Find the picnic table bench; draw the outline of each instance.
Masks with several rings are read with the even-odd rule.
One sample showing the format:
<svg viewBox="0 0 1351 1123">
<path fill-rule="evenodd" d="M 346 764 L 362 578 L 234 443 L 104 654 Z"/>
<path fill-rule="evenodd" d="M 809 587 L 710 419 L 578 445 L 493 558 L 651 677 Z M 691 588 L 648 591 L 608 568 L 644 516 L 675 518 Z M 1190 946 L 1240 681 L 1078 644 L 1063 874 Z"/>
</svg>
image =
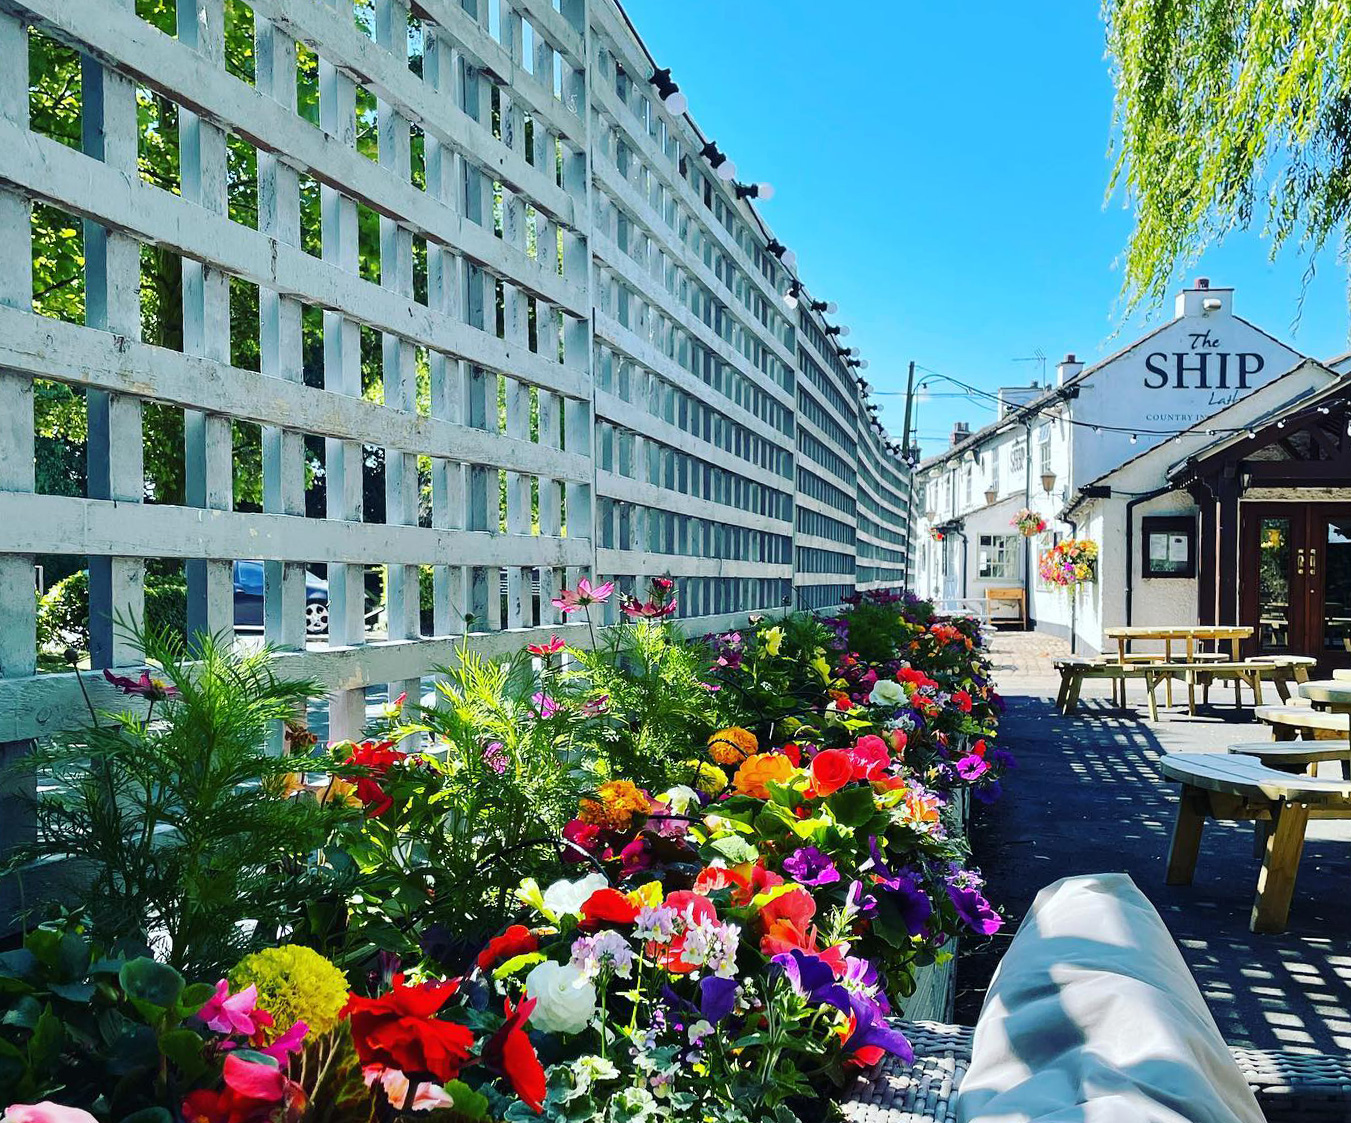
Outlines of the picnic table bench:
<svg viewBox="0 0 1351 1123">
<path fill-rule="evenodd" d="M 1307 679 L 1307 667 L 1314 661 L 1305 657 L 1267 657 L 1233 661 L 1207 657 L 1190 661 L 1165 661 L 1159 655 L 1127 655 L 1124 663 L 1109 656 L 1096 658 L 1072 657 L 1057 659 L 1054 663 L 1062 678 L 1056 701 L 1057 709 L 1068 715 L 1076 708 L 1084 679 L 1099 678 L 1111 680 L 1113 704 L 1125 705 L 1125 681 L 1137 677 L 1145 682 L 1151 720 L 1158 720 L 1157 686 L 1177 680 L 1185 682 L 1188 688 L 1189 713 L 1195 715 L 1195 686 L 1202 685 L 1204 702 L 1208 703 L 1210 685 L 1219 678 L 1235 682 L 1235 705 L 1241 705 L 1240 684 L 1246 684 L 1254 691 L 1254 705 L 1262 705 L 1262 680 L 1270 681 L 1283 702 L 1290 699 L 1290 685 Z"/>
<path fill-rule="evenodd" d="M 1342 762 L 1344 779 L 1351 779 L 1351 740 L 1335 740 L 1246 742 L 1229 745 L 1228 753 L 1254 757 L 1268 767 L 1283 771 L 1316 775 L 1318 763 L 1329 761 Z"/>
<path fill-rule="evenodd" d="M 1293 775 L 1243 755 L 1210 754 L 1165 754 L 1159 766 L 1164 775 L 1183 784 L 1167 865 L 1166 882 L 1171 885 L 1191 884 L 1197 862 L 1206 818 L 1231 821 L 1262 821 L 1268 824 L 1263 840 L 1262 863 L 1249 927 L 1255 932 L 1281 932 L 1286 925 L 1309 818 L 1351 819 L 1351 781 Z"/>
<path fill-rule="evenodd" d="M 1332 733 L 1345 735 L 1351 732 L 1351 718 L 1347 714 L 1318 710 L 1310 706 L 1258 706 L 1254 712 L 1256 719 L 1272 727 L 1274 739 L 1278 741 L 1291 741 L 1300 737 L 1311 738 L 1320 733 Z"/>
</svg>

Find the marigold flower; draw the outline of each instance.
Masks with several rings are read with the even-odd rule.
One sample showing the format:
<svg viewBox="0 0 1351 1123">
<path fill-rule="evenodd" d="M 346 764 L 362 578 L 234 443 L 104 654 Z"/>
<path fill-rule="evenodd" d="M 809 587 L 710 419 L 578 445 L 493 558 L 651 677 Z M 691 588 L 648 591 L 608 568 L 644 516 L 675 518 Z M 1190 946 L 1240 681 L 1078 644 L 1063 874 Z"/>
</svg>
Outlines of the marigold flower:
<svg viewBox="0 0 1351 1123">
<path fill-rule="evenodd" d="M 597 799 L 583 798 L 579 803 L 579 816 L 583 821 L 612 831 L 623 832 L 630 829 L 635 815 L 646 815 L 650 806 L 649 796 L 630 781 L 621 779 L 604 782 L 597 791 Z"/>
<path fill-rule="evenodd" d="M 726 773 L 716 765 L 705 762 L 692 760 L 683 762 L 682 766 L 685 770 L 684 779 L 693 787 L 705 795 L 716 795 L 727 787 L 729 781 Z"/>
<path fill-rule="evenodd" d="M 741 765 L 734 778 L 733 786 L 738 793 L 768 800 L 770 794 L 767 786 L 769 782 L 784 783 L 796 772 L 791 761 L 784 755 L 777 753 L 758 753 L 747 758 Z"/>
<path fill-rule="evenodd" d="M 708 743 L 709 753 L 713 760 L 722 765 L 733 765 L 758 752 L 759 746 L 758 740 L 752 732 L 743 728 L 734 726 L 719 730 L 710 737 Z"/>
<path fill-rule="evenodd" d="M 271 1013 L 275 1026 L 265 1034 L 270 1041 L 297 1022 L 304 1022 L 314 1036 L 325 1034 L 337 1026 L 349 996 L 348 980 L 342 970 L 312 949 L 297 944 L 264 949 L 244 958 L 229 973 L 229 982 L 236 991 L 251 985 L 257 987 L 257 1006 Z"/>
</svg>

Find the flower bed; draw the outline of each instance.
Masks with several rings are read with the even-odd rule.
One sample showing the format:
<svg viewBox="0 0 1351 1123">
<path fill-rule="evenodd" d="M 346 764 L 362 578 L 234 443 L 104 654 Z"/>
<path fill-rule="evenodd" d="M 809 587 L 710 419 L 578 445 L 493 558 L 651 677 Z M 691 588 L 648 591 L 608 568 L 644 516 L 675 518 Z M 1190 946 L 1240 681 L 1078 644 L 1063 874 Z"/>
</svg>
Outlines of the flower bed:
<svg viewBox="0 0 1351 1123">
<path fill-rule="evenodd" d="M 973 620 L 934 620 L 931 605 L 900 594 L 869 594 L 836 619 L 754 618 L 741 630 L 687 642 L 671 627 L 672 583 L 660 580 L 645 601 L 624 599 L 630 624 L 596 634 L 592 650 L 540 643 L 499 664 L 464 650 L 427 709 L 394 704 L 376 737 L 321 748 L 293 725 L 288 758 L 268 757 L 258 735 L 311 687 L 274 684 L 262 656 L 236 657 L 208 646 L 204 662 L 189 666 L 173 637 L 144 637 L 158 670 L 155 722 L 133 711 L 45 757 L 69 786 L 48 799 L 40 844 L 22 857 L 79 857 L 94 866 L 96 887 L 81 913 L 54 916 L 0 962 L 6 1012 L 0 1032 L 0 1089 L 9 1101 L 61 1103 L 10 1111 L 49 1123 L 189 1120 L 193 1123 L 380 1119 L 441 1108 L 464 1120 L 815 1119 L 858 1070 L 910 1047 L 888 1020 L 913 990 L 916 970 L 951 956 L 956 935 L 1000 928 L 949 812 L 959 792 L 992 800 L 1011 761 L 994 743 L 999 706 Z M 564 613 L 586 613 L 614 589 L 586 584 L 555 601 Z M 152 860 L 135 848 L 152 816 L 174 825 Z"/>
</svg>

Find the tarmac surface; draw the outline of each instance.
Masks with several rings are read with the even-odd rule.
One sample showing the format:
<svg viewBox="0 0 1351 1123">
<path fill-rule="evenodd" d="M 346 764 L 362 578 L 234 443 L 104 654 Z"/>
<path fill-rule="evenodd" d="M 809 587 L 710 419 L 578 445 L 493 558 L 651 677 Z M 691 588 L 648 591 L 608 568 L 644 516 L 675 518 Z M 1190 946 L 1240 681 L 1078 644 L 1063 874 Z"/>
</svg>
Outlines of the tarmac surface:
<svg viewBox="0 0 1351 1123">
<path fill-rule="evenodd" d="M 1040 634 L 1000 632 L 993 645 L 996 684 L 1008 703 L 999 741 L 1016 756 L 1019 767 L 1006 778 L 1003 798 L 991 807 L 976 805 L 971 831 L 975 862 L 987 875 L 987 895 L 1010 921 L 990 940 L 964 941 L 958 960 L 956 1021 L 974 1025 L 990 976 L 1038 890 L 1064 875 L 1109 872 L 1128 872 L 1158 909 L 1180 947 L 1227 1041 L 1233 1045 L 1316 1053 L 1340 1053 L 1351 1047 L 1351 822 L 1311 822 L 1286 934 L 1257 936 L 1247 930 L 1260 863 L 1253 853 L 1253 825 L 1207 823 L 1193 885 L 1164 886 L 1164 870 L 1177 802 L 1177 785 L 1160 775 L 1155 765 L 1165 752 L 1224 752 L 1232 742 L 1269 739 L 1268 728 L 1253 720 L 1248 691 L 1239 710 L 1229 686 L 1212 688 L 1212 705 L 1189 718 L 1182 690 L 1157 724 L 1149 722 L 1141 684 L 1129 684 L 1127 710 L 1112 708 L 1107 682 L 1086 683 L 1080 706 L 1072 717 L 1061 716 L 1052 705 L 1059 682 L 1051 661 L 1068 650 L 1063 642 Z M 1326 775 L 1339 775 L 1334 764 L 1322 766 Z"/>
</svg>

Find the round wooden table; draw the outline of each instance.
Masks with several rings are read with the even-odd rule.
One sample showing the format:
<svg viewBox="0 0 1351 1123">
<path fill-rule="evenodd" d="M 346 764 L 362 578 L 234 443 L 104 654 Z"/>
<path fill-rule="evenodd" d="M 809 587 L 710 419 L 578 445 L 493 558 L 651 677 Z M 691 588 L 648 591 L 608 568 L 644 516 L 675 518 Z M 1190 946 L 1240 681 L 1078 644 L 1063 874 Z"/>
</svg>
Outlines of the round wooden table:
<svg viewBox="0 0 1351 1123">
<path fill-rule="evenodd" d="M 1339 712 L 1351 713 L 1351 681 L 1338 679 L 1315 680 L 1299 684 L 1298 688 L 1300 695 L 1310 701 L 1315 708 Z"/>
</svg>

